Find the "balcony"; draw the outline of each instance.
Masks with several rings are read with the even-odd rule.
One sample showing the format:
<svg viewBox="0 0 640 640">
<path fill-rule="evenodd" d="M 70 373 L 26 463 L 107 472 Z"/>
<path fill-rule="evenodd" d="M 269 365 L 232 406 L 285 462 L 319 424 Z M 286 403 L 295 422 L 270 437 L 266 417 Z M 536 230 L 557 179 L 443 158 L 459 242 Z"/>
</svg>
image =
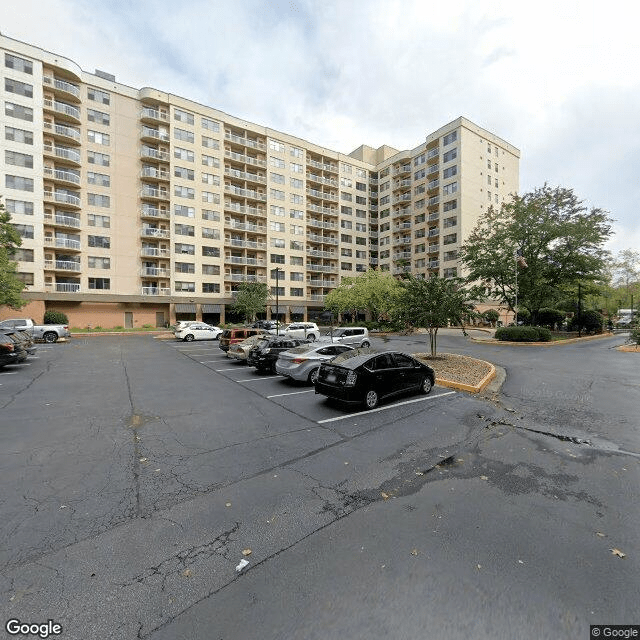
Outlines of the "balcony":
<svg viewBox="0 0 640 640">
<path fill-rule="evenodd" d="M 330 287 L 332 288 L 337 286 L 336 280 L 313 279 L 307 279 L 307 286 L 317 287 L 321 287 L 326 288 Z"/>
<path fill-rule="evenodd" d="M 411 237 L 397 237 L 393 238 L 393 243 L 394 245 L 401 244 L 411 244 L 412 240 Z"/>
<path fill-rule="evenodd" d="M 433 213 L 428 216 L 428 221 L 433 222 L 433 221 L 437 221 L 439 219 L 440 215 L 439 213 Z"/>
<path fill-rule="evenodd" d="M 225 237 L 225 244 L 235 247 L 240 248 L 248 248 L 265 251 L 267 247 L 266 243 L 248 240 L 233 238 Z"/>
<path fill-rule="evenodd" d="M 333 237 L 308 233 L 307 238 L 312 241 L 318 243 L 330 244 L 337 245 L 338 243 L 338 239 Z"/>
<path fill-rule="evenodd" d="M 406 251 L 404 252 L 399 252 L 394 254 L 393 256 L 393 260 L 402 260 L 411 259 L 412 255 L 411 251 Z"/>
<path fill-rule="evenodd" d="M 170 214 L 169 210 L 152 207 L 143 206 L 140 211 L 141 218 L 146 218 L 168 220 L 170 219 Z"/>
<path fill-rule="evenodd" d="M 409 207 L 402 207 L 404 208 L 395 209 L 393 212 L 393 219 L 401 217 L 411 216 L 413 212 L 411 208 Z"/>
<path fill-rule="evenodd" d="M 61 204 L 69 206 L 75 208 L 81 208 L 81 200 L 79 196 L 63 192 L 46 190 L 44 192 L 44 199 L 48 201 L 52 201 Z"/>
<path fill-rule="evenodd" d="M 64 271 L 81 272 L 81 267 L 80 262 L 73 261 L 51 260 L 45 260 L 45 270 Z"/>
<path fill-rule="evenodd" d="M 308 296 L 308 300 L 316 302 L 324 302 L 325 300 L 325 295 L 313 294 L 309 295 Z"/>
<path fill-rule="evenodd" d="M 165 229 L 161 229 L 150 227 L 143 226 L 141 230 L 141 235 L 144 237 L 149 237 L 169 239 L 170 237 L 170 231 Z"/>
<path fill-rule="evenodd" d="M 393 191 L 404 190 L 411 189 L 412 182 L 411 179 L 403 179 L 395 182 L 393 187 Z"/>
<path fill-rule="evenodd" d="M 307 187 L 306 191 L 307 195 L 316 198 L 338 202 L 338 195 L 330 192 L 321 191 Z"/>
<path fill-rule="evenodd" d="M 396 177 L 401 175 L 410 174 L 411 172 L 411 165 L 410 163 L 394 167 L 393 172 L 393 176 Z"/>
<path fill-rule="evenodd" d="M 81 249 L 81 243 L 79 239 L 78 240 L 67 238 L 55 237 L 49 236 L 45 236 L 44 241 L 45 246 L 80 251 Z"/>
<path fill-rule="evenodd" d="M 249 156 L 239 153 L 234 152 L 229 149 L 225 149 L 225 157 L 234 161 L 259 167 L 264 168 L 266 167 L 266 160 L 260 158 Z"/>
<path fill-rule="evenodd" d="M 155 188 L 148 185 L 144 185 L 141 191 L 141 197 L 143 198 L 154 199 L 169 200 L 169 194 L 168 190 L 164 189 Z"/>
<path fill-rule="evenodd" d="M 140 271 L 140 275 L 143 277 L 157 277 L 170 278 L 170 272 L 167 268 L 153 267 L 143 267 Z"/>
<path fill-rule="evenodd" d="M 156 257 L 169 258 L 171 254 L 169 249 L 165 249 L 156 247 L 142 247 L 141 252 L 141 256 L 146 257 Z"/>
<path fill-rule="evenodd" d="M 432 191 L 438 188 L 439 186 L 439 180 L 437 179 L 429 182 L 427 186 L 428 191 Z"/>
<path fill-rule="evenodd" d="M 400 267 L 396 267 L 392 270 L 394 275 L 406 274 L 411 272 L 411 267 L 409 266 L 402 266 Z"/>
<path fill-rule="evenodd" d="M 394 225 L 393 230 L 393 231 L 397 231 L 404 230 L 412 228 L 412 223 L 410 222 L 405 222 Z"/>
<path fill-rule="evenodd" d="M 308 158 L 307 161 L 307 165 L 315 168 L 320 170 L 327 171 L 335 173 L 338 173 L 338 168 L 337 164 L 329 163 L 325 163 Z"/>
<path fill-rule="evenodd" d="M 324 251 L 307 248 L 306 254 L 310 256 L 333 259 L 337 259 L 338 257 L 336 253 L 332 251 Z"/>
<path fill-rule="evenodd" d="M 266 202 L 267 198 L 266 193 L 254 190 L 241 188 L 231 184 L 225 184 L 225 191 L 234 195 L 240 197 L 257 200 L 264 202 Z"/>
<path fill-rule="evenodd" d="M 44 176 L 58 182 L 60 182 L 68 184 L 79 185 L 81 181 L 79 173 L 54 168 L 46 166 L 44 168 Z"/>
<path fill-rule="evenodd" d="M 429 197 L 428 206 L 432 206 L 437 205 L 440 201 L 440 200 L 439 196 L 435 196 L 430 198 Z"/>
<path fill-rule="evenodd" d="M 428 263 L 428 267 L 431 268 L 439 268 L 439 261 L 437 260 L 433 260 Z"/>
<path fill-rule="evenodd" d="M 44 216 L 45 224 L 52 225 L 70 227 L 74 228 L 78 228 L 82 225 L 79 217 L 65 215 L 56 213 L 55 216 L 49 212 L 45 211 Z"/>
<path fill-rule="evenodd" d="M 43 101 L 44 108 L 49 111 L 53 111 L 61 116 L 78 124 L 81 124 L 80 109 L 66 103 L 53 100 L 49 98 L 45 98 Z"/>
<path fill-rule="evenodd" d="M 436 229 L 430 229 L 428 235 L 429 238 L 431 238 L 439 236 L 439 229 L 435 228 Z"/>
<path fill-rule="evenodd" d="M 59 159 L 65 160 L 78 165 L 81 165 L 81 156 L 79 152 L 74 149 L 61 146 L 55 146 L 50 143 L 45 143 L 43 147 L 45 155 L 53 156 Z"/>
<path fill-rule="evenodd" d="M 307 219 L 307 226 L 313 227 L 317 227 L 329 230 L 337 230 L 338 226 L 335 222 L 324 221 L 311 218 Z"/>
<path fill-rule="evenodd" d="M 143 286 L 141 289 L 141 294 L 145 296 L 168 296 L 172 294 L 170 288 L 161 287 L 153 286 Z"/>
<path fill-rule="evenodd" d="M 266 217 L 266 210 L 262 208 L 246 206 L 229 200 L 225 200 L 224 205 L 225 210 L 232 211 L 237 213 L 249 215 L 262 217 Z"/>
<path fill-rule="evenodd" d="M 70 98 L 80 103 L 80 90 L 78 86 L 69 82 L 64 81 L 60 79 L 45 75 L 43 78 L 43 83 L 46 87 L 51 88 L 57 93 L 62 93 L 65 97 Z"/>
<path fill-rule="evenodd" d="M 439 244 L 429 244 L 428 248 L 428 252 L 431 253 L 438 253 L 439 251 Z"/>
<path fill-rule="evenodd" d="M 306 267 L 308 271 L 316 272 L 331 273 L 338 273 L 338 268 L 337 264 L 333 265 L 324 265 L 320 264 L 308 263 Z"/>
<path fill-rule="evenodd" d="M 225 255 L 225 262 L 233 264 L 245 265 L 258 266 L 265 266 L 265 260 L 256 258 L 241 256 L 237 256 Z"/>
<path fill-rule="evenodd" d="M 314 212 L 315 213 L 327 215 L 338 216 L 338 212 L 337 208 L 324 207 L 308 203 L 307 203 L 306 207 L 308 211 Z"/>
<path fill-rule="evenodd" d="M 439 149 L 440 148 L 436 147 L 432 149 L 430 149 L 427 153 L 427 160 L 429 160 L 439 155 Z"/>
<path fill-rule="evenodd" d="M 225 219 L 225 226 L 235 229 L 240 230 L 261 233 L 266 233 L 267 229 L 266 226 L 263 226 L 250 223 L 246 223 L 235 220 L 229 219 Z"/>
<path fill-rule="evenodd" d="M 410 192 L 406 193 L 404 193 L 398 196 L 393 197 L 392 202 L 394 205 L 399 203 L 410 202 L 412 198 L 412 196 Z"/>
<path fill-rule="evenodd" d="M 81 137 L 80 130 L 73 127 L 62 125 L 57 123 L 53 123 L 49 121 L 45 121 L 43 124 L 43 128 L 45 132 L 50 134 L 57 138 L 62 138 L 64 141 L 80 143 L 81 141 Z"/>
<path fill-rule="evenodd" d="M 151 127 L 143 126 L 141 130 L 141 139 L 154 141 L 169 142 L 170 136 L 168 132 L 157 129 Z"/>
<path fill-rule="evenodd" d="M 306 176 L 308 181 L 335 187 L 336 189 L 338 186 L 338 181 L 333 178 L 327 178 L 317 174 L 311 172 L 307 172 Z"/>
<path fill-rule="evenodd" d="M 166 162 L 170 162 L 170 154 L 166 151 L 162 151 L 152 147 L 143 146 L 141 150 L 141 157 L 144 159 L 151 159 Z"/>
<path fill-rule="evenodd" d="M 161 111 L 148 107 L 143 107 L 140 113 L 140 118 L 144 121 L 156 122 L 169 123 L 169 115 L 166 111 Z"/>
<path fill-rule="evenodd" d="M 155 167 L 146 166 L 142 168 L 140 176 L 142 178 L 157 179 L 165 181 L 170 181 L 170 175 L 168 171 L 159 169 Z"/>
<path fill-rule="evenodd" d="M 254 275 L 230 273 L 226 273 L 224 277 L 226 281 L 227 280 L 234 282 L 267 282 L 267 279 L 266 275 Z"/>
<path fill-rule="evenodd" d="M 55 283 L 55 291 L 63 293 L 76 293 L 80 292 L 80 283 Z"/>
<path fill-rule="evenodd" d="M 256 182 L 262 184 L 266 184 L 267 180 L 266 176 L 260 174 L 247 172 L 231 168 L 232 167 L 225 167 L 225 174 L 231 178 L 253 182 Z"/>
</svg>

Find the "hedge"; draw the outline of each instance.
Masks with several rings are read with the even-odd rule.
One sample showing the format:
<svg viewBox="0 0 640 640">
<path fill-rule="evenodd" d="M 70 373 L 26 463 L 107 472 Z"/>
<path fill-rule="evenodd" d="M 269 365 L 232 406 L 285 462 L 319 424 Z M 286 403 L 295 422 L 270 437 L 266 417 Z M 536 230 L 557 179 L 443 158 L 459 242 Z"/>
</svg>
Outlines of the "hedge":
<svg viewBox="0 0 640 640">
<path fill-rule="evenodd" d="M 551 341 L 551 333 L 549 329 L 545 327 L 517 326 L 515 327 L 503 327 L 496 330 L 495 339 L 502 341 L 525 342 L 547 342 Z"/>
<path fill-rule="evenodd" d="M 44 325 L 63 324 L 65 325 L 69 323 L 68 318 L 63 312 L 52 310 L 47 310 L 44 315 Z"/>
</svg>

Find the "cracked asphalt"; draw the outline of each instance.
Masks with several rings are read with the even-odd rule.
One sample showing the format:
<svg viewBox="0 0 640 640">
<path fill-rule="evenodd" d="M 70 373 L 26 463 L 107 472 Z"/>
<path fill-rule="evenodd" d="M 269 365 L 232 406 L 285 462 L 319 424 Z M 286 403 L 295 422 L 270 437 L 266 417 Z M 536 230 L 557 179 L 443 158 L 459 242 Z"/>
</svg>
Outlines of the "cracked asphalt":
<svg viewBox="0 0 640 640">
<path fill-rule="evenodd" d="M 505 385 L 480 397 L 436 387 L 429 396 L 402 397 L 371 413 L 330 403 L 306 387 L 228 361 L 214 342 L 181 343 L 138 336 L 73 339 L 67 344 L 41 345 L 36 358 L 0 372 L 1 503 L 0 590 L 3 620 L 62 623 L 64 638 L 95 639 L 408 638 L 439 636 L 454 638 L 588 638 L 590 624 L 640 624 L 639 573 L 640 387 L 637 356 L 614 351 L 621 337 L 545 349 L 472 343 L 455 331 L 440 330 L 439 349 L 489 360 L 507 372 Z M 389 337 L 381 346 L 424 352 L 427 336 Z M 239 574 L 235 568 L 244 557 L 250 564 Z"/>
</svg>

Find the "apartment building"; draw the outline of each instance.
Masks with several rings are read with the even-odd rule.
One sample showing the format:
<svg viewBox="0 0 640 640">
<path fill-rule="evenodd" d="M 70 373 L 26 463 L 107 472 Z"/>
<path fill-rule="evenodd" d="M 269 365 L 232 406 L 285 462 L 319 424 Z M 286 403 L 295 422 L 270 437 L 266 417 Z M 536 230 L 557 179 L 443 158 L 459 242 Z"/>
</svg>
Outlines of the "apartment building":
<svg viewBox="0 0 640 640">
<path fill-rule="evenodd" d="M 274 298 L 278 295 L 280 317 L 287 320 L 313 319 L 323 310 L 325 296 L 345 278 L 375 267 L 395 273 L 459 275 L 458 251 L 465 238 L 490 205 L 499 205 L 518 189 L 519 149 L 462 117 L 429 134 L 415 149 L 402 151 L 386 146 L 375 149 L 363 145 L 347 155 L 152 88 L 132 89 L 105 72 L 87 73 L 71 60 L 0 35 L 2 121 L 0 164 L 2 199 L 24 241 L 15 258 L 29 304 L 21 313 L 41 318 L 46 308 L 66 312 L 72 326 L 160 326 L 178 319 L 195 318 L 217 323 L 236 319 L 231 309 L 237 287 L 244 282 L 266 282 Z M 275 302 L 267 310 L 268 317 L 276 317 Z M 1 309 L 1 318 L 16 313 Z"/>
</svg>

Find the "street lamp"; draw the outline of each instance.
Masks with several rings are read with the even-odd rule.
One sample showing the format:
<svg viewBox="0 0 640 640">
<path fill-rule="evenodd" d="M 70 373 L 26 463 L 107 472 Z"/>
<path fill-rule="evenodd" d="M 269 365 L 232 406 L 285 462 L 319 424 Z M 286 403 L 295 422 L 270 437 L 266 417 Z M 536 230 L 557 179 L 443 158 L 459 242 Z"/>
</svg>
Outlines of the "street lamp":
<svg viewBox="0 0 640 640">
<path fill-rule="evenodd" d="M 275 271 L 276 277 L 276 335 L 279 335 L 279 274 L 280 268 L 276 267 Z"/>
</svg>

